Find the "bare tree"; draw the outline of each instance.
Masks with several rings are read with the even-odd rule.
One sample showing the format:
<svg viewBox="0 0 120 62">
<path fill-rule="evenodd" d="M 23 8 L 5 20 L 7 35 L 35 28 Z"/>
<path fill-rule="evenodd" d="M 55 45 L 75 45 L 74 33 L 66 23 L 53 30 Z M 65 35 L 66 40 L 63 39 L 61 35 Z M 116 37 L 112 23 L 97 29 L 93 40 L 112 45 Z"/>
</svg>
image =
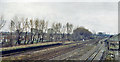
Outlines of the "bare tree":
<svg viewBox="0 0 120 62">
<path fill-rule="evenodd" d="M 69 42 L 69 39 L 70 41 L 69 36 L 72 31 L 73 25 L 69 23 L 66 24 L 66 28 L 67 32 L 66 30 L 67 34 L 67 39 Z"/>
<path fill-rule="evenodd" d="M 63 42 L 65 39 L 65 35 L 66 27 L 64 26 L 63 25 L 61 31 L 62 35 L 61 36 Z"/>
<path fill-rule="evenodd" d="M 10 41 L 10 46 L 13 46 L 13 37 L 12 32 L 15 31 L 15 23 L 12 19 L 10 22 L 10 27 L 9 25 L 10 31 L 10 38 L 11 36 Z"/>
<path fill-rule="evenodd" d="M 62 24 L 61 23 L 57 23 L 56 25 L 57 31 L 57 41 L 60 40 L 61 40 L 61 32 Z"/>
<path fill-rule="evenodd" d="M 39 28 L 41 32 L 41 39 L 43 43 L 44 37 L 44 33 L 46 33 L 48 25 L 48 22 L 44 20 L 40 20 Z"/>
<path fill-rule="evenodd" d="M 52 28 L 54 32 L 53 31 L 54 37 L 53 35 L 53 40 L 56 41 L 56 32 L 57 34 L 56 28 L 56 24 L 54 22 L 52 25 Z"/>
<path fill-rule="evenodd" d="M 39 39 L 39 32 L 38 34 L 39 26 L 39 19 L 36 19 L 35 22 L 35 28 L 37 32 L 36 31 L 34 38 L 37 34 L 37 38 L 34 39 L 36 39 L 36 43 L 38 43 Z"/>
<path fill-rule="evenodd" d="M 33 24 L 34 24 L 32 19 L 31 18 L 30 22 L 31 34 L 31 44 L 33 44 Z"/>
<path fill-rule="evenodd" d="M 26 42 L 27 42 L 27 45 L 29 43 L 29 40 L 27 40 L 27 38 L 28 37 L 27 34 L 28 34 L 28 30 L 29 30 L 30 26 L 29 27 L 28 18 L 27 18 L 24 20 L 24 17 L 22 21 L 23 21 L 23 28 L 25 33 L 25 40 L 24 40 L 24 44 L 26 44 Z M 28 41 L 28 42 L 27 41 Z"/>
<path fill-rule="evenodd" d="M 62 27 L 61 23 L 54 23 L 53 22 L 52 27 L 54 31 L 55 36 L 55 40 L 56 42 L 59 38 L 57 37 L 61 37 L 59 35 L 61 32 L 61 27 Z"/>
<path fill-rule="evenodd" d="M 0 31 L 1 29 L 5 24 L 6 22 L 3 17 L 4 16 L 0 16 Z"/>
<path fill-rule="evenodd" d="M 39 40 L 38 41 L 39 37 L 39 34 L 38 33 L 39 29 L 39 19 L 36 19 L 33 23 L 33 20 L 30 20 L 31 32 L 31 44 L 35 43 L 34 42 L 35 40 L 37 44 Z M 35 25 L 35 29 L 34 27 Z M 36 35 L 38 34 L 38 36 Z M 37 38 L 36 39 L 36 37 L 37 37 Z"/>
<path fill-rule="evenodd" d="M 3 28 L 6 22 L 3 17 L 4 16 L 0 16 L 0 30 Z M 2 45 L 6 42 L 2 41 Z M 2 33 L 2 32 L 1 31 L 1 33 Z M 4 40 L 5 40 L 5 39 L 4 38 Z"/>
<path fill-rule="evenodd" d="M 15 20 L 15 27 L 17 36 L 17 40 L 16 44 L 20 45 L 21 43 L 21 39 L 22 41 L 21 36 L 21 35 L 23 31 L 22 21 L 20 21 L 24 19 L 19 20 L 19 19 L 16 15 L 13 19 L 14 22 Z"/>
</svg>

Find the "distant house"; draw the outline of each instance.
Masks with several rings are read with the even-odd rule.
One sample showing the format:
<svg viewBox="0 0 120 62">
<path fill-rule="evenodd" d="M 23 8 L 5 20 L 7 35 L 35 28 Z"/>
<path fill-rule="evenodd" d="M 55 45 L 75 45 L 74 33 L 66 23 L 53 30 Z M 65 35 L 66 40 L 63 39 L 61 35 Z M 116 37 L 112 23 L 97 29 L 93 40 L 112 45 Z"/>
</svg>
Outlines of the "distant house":
<svg viewBox="0 0 120 62">
<path fill-rule="evenodd" d="M 111 48 L 114 49 L 120 49 L 120 34 L 119 34 L 117 35 L 116 35 L 110 38 L 109 41 L 109 45 L 110 49 L 112 46 L 116 48 Z"/>
<path fill-rule="evenodd" d="M 8 38 L 9 33 L 7 32 L 1 32 L 0 34 L 0 38 L 1 42 L 5 41 L 3 42 L 8 42 L 9 36 Z"/>
</svg>

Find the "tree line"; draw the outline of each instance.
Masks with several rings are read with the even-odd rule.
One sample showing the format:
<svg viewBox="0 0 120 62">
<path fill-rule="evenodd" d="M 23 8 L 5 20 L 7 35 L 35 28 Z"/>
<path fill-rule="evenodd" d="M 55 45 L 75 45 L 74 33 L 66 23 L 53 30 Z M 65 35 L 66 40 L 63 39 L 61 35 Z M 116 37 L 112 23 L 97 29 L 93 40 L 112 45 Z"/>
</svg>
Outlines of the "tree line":
<svg viewBox="0 0 120 62">
<path fill-rule="evenodd" d="M 35 43 L 44 42 L 45 38 L 44 40 L 45 36 L 47 36 L 49 42 L 50 41 L 71 41 L 76 40 L 74 41 L 81 40 L 80 38 L 84 38 L 82 37 L 86 38 L 90 37 L 92 34 L 89 30 L 84 28 L 83 26 L 83 28 L 79 27 L 73 30 L 73 24 L 72 24 L 68 22 L 64 25 L 63 24 L 59 22 L 60 23 L 52 23 L 52 24 L 51 28 L 48 28 L 48 26 L 49 22 L 44 20 L 45 19 L 41 19 L 35 18 L 37 19 L 22 18 L 15 16 L 14 18 L 10 20 L 9 31 L 10 29 L 9 35 L 10 39 L 9 40 L 9 45 L 12 46 L 13 46 L 13 42 L 16 41 L 15 45 L 16 43 L 16 45 L 27 44 L 31 44 Z M 4 17 L 1 17 L 0 24 L 0 29 L 4 26 L 6 22 L 5 21 L 3 18 Z M 22 41 L 24 41 L 24 42 L 23 44 Z M 15 34 L 15 39 L 14 37 Z M 28 38 L 29 36 L 29 40 Z M 24 37 L 24 40 L 23 39 Z"/>
</svg>

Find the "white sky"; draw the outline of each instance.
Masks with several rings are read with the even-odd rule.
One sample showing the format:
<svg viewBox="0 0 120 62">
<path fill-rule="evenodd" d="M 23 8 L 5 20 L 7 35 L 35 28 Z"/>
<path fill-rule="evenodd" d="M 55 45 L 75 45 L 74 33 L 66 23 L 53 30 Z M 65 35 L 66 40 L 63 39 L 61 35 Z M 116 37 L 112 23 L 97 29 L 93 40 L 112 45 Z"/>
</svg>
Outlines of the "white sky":
<svg viewBox="0 0 120 62">
<path fill-rule="evenodd" d="M 93 31 L 99 32 L 100 31 L 109 33 L 113 34 L 118 33 L 118 5 L 118 0 L 75 0 L 42 0 L 25 0 L 0 0 L 0 15 L 4 15 L 5 19 L 7 20 L 7 24 L 6 25 L 2 30 L 3 31 L 9 31 L 8 27 L 9 23 L 9 20 L 14 16 L 16 15 L 22 17 L 27 17 L 31 18 L 38 17 L 40 19 L 44 19 L 48 21 L 49 21 L 49 26 L 54 22 L 60 22 L 64 24 L 68 22 L 72 23 L 75 27 L 79 26 L 83 26 Z"/>
<path fill-rule="evenodd" d="M 120 1 L 120 0 L 0 0 L 0 1 L 5 2 L 116 2 Z"/>
</svg>

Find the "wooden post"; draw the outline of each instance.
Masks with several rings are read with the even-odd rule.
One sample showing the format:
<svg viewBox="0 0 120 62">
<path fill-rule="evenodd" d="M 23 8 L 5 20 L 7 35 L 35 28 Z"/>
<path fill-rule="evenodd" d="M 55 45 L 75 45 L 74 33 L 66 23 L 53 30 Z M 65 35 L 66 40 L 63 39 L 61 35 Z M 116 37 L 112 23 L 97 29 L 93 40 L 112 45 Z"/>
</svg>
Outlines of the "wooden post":
<svg viewBox="0 0 120 62">
<path fill-rule="evenodd" d="M 120 40 L 119 42 L 119 52 L 120 50 Z"/>
</svg>

